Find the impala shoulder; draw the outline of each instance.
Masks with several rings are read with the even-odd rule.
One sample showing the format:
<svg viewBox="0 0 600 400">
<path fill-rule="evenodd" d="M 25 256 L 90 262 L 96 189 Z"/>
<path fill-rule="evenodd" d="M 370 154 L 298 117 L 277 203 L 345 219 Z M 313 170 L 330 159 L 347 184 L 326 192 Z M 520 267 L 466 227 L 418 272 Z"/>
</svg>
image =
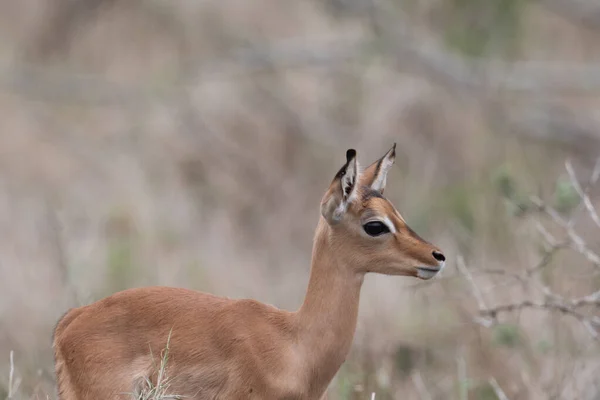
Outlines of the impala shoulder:
<svg viewBox="0 0 600 400">
<path fill-rule="evenodd" d="M 303 353 L 297 345 L 297 333 L 291 312 L 283 310 L 271 305 L 262 303 L 251 299 L 244 299 L 230 305 L 231 309 L 236 309 L 230 316 L 238 321 L 232 333 L 234 337 L 238 339 L 240 354 L 245 354 L 245 370 L 260 371 L 258 380 L 268 388 L 267 393 L 275 394 L 272 398 L 289 399 L 299 399 L 304 398 L 307 383 L 306 375 L 303 371 L 303 366 L 305 361 Z"/>
<path fill-rule="evenodd" d="M 280 309 L 272 305 L 263 303 L 253 299 L 242 299 L 230 304 L 230 308 L 234 310 L 233 314 L 245 319 L 249 322 L 254 322 L 259 323 L 259 319 L 261 321 L 285 330 L 290 330 L 293 326 L 291 317 L 292 313 L 288 311 Z"/>
</svg>

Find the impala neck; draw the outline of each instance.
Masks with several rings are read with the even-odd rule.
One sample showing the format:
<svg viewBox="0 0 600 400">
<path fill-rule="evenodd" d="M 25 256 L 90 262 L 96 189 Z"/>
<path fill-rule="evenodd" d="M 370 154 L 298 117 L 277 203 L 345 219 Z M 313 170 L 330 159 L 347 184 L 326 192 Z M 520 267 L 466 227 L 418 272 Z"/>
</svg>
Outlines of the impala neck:
<svg viewBox="0 0 600 400">
<path fill-rule="evenodd" d="M 329 225 L 321 218 L 317 228 L 314 241 L 310 277 L 305 299 L 297 314 L 299 325 L 299 342 L 306 356 L 306 365 L 310 370 L 310 385 L 315 391 L 327 386 L 342 364 L 349 351 L 356 328 L 360 293 L 364 275 L 356 273 L 343 259 L 349 259 L 346 254 L 339 254 L 339 250 L 336 251 L 336 244 L 331 242 Z"/>
</svg>

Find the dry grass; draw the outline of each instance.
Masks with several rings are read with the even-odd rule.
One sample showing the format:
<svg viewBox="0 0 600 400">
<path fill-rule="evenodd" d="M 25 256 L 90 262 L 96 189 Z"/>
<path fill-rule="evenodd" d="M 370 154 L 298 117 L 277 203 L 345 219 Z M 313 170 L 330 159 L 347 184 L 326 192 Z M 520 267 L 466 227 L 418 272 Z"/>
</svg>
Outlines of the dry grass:
<svg viewBox="0 0 600 400">
<path fill-rule="evenodd" d="M 130 394 L 134 400 L 176 400 L 183 399 L 185 396 L 170 394 L 170 377 L 167 376 L 167 366 L 169 358 L 169 348 L 171 336 L 170 332 L 166 346 L 161 353 L 160 364 L 156 366 L 157 376 L 155 384 L 152 382 L 149 377 L 145 377 L 142 383 L 136 388 L 136 392 Z"/>
</svg>

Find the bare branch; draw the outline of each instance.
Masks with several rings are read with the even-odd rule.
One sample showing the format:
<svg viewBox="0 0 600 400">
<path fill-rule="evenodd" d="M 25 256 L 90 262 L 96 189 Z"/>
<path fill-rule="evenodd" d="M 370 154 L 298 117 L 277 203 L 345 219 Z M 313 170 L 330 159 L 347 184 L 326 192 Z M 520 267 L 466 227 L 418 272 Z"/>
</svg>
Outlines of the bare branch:
<svg viewBox="0 0 600 400">
<path fill-rule="evenodd" d="M 508 400 L 508 398 L 504 392 L 499 385 L 496 379 L 495 378 L 491 378 L 490 380 L 489 378 L 489 382 L 492 387 L 493 388 L 496 395 L 499 400 Z"/>
<path fill-rule="evenodd" d="M 457 268 L 460 274 L 464 276 L 470 285 L 471 290 L 477 301 L 480 314 L 481 316 L 485 310 L 489 310 L 484 299 L 483 295 L 476 284 L 464 261 L 464 259 L 460 254 L 457 258 Z M 493 321 L 483 318 L 475 318 L 475 322 L 483 326 L 488 327 L 492 325 Z"/>
<path fill-rule="evenodd" d="M 467 268 L 463 258 L 460 254 L 457 258 L 457 267 L 460 273 L 464 275 L 467 279 L 471 286 L 471 288 L 476 299 L 478 304 L 479 310 L 486 310 L 487 308 L 484 298 L 478 287 L 475 283 L 471 274 Z"/>
<path fill-rule="evenodd" d="M 586 305 L 595 304 L 600 305 L 597 299 L 593 301 L 584 298 L 580 301 L 574 302 L 570 304 L 566 304 L 556 301 L 536 302 L 528 300 L 517 303 L 511 303 L 490 308 L 483 310 L 483 314 L 491 316 L 495 316 L 500 313 L 516 311 L 529 308 L 536 309 L 546 309 L 558 311 L 562 313 L 574 315 L 579 318 L 584 317 L 573 309 Z"/>
<path fill-rule="evenodd" d="M 581 297 L 570 301 L 570 305 L 573 307 L 579 307 L 587 305 L 591 305 L 600 306 L 600 290 L 586 296 Z"/>
<path fill-rule="evenodd" d="M 420 373 L 417 369 L 411 376 L 411 378 L 418 394 L 421 399 L 422 400 L 432 400 L 433 398 L 430 393 L 429 393 Z"/>
<path fill-rule="evenodd" d="M 482 274 L 497 275 L 504 276 L 516 279 L 522 282 L 524 282 L 525 278 L 520 274 L 509 270 L 494 268 L 482 268 L 475 271 L 473 272 L 475 273 Z"/>
<path fill-rule="evenodd" d="M 541 232 L 545 232 L 544 237 L 545 235 L 547 241 L 551 242 L 552 244 L 543 254 L 539 262 L 535 265 L 527 269 L 522 273 L 514 272 L 509 270 L 493 268 L 483 268 L 474 272 L 478 273 L 485 274 L 506 276 L 517 280 L 524 284 L 528 283 L 531 276 L 545 268 L 550 262 L 557 251 L 567 246 L 569 243 L 556 241 L 540 224 Z"/>
<path fill-rule="evenodd" d="M 569 176 L 571 182 L 574 188 L 578 194 L 581 198 L 593 222 L 600 228 L 600 219 L 587 193 L 583 189 L 579 183 L 575 173 L 572 165 L 570 161 L 566 161 L 565 166 Z"/>
<path fill-rule="evenodd" d="M 576 233 L 572 226 L 570 226 L 569 222 L 563 219 L 556 210 L 544 204 L 542 200 L 535 196 L 529 198 L 533 204 L 537 207 L 539 211 L 543 211 L 553 219 L 556 224 L 565 230 L 571 241 L 571 247 L 587 258 L 595 267 L 600 268 L 600 257 L 588 247 L 582 237 Z"/>
<path fill-rule="evenodd" d="M 498 306 L 482 311 L 482 315 L 496 318 L 498 314 L 503 313 L 518 311 L 525 309 L 535 309 L 559 312 L 573 317 L 582 323 L 594 339 L 600 339 L 600 334 L 596 327 L 600 325 L 600 319 L 595 317 L 590 318 L 576 311 L 574 306 L 555 301 L 537 302 L 527 300 L 517 303 L 511 303 Z M 583 303 L 577 306 L 585 305 Z"/>
<path fill-rule="evenodd" d="M 548 265 L 549 265 L 551 261 L 553 256 L 555 255 L 557 251 L 567 246 L 569 244 L 565 242 L 555 242 L 549 249 L 545 251 L 540 261 L 536 265 L 525 270 L 525 276 L 529 277 L 543 269 Z"/>
</svg>

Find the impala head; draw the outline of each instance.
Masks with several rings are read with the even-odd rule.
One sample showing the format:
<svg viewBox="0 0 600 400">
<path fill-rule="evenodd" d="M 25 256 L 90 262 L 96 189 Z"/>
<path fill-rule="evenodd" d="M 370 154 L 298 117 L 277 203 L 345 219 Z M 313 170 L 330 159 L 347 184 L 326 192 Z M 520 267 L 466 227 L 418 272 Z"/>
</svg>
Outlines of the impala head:
<svg viewBox="0 0 600 400">
<path fill-rule="evenodd" d="M 440 249 L 421 238 L 409 227 L 390 201 L 383 197 L 387 174 L 395 160 L 395 145 L 381 158 L 361 172 L 354 149 L 349 149 L 346 154 L 346 162 L 335 176 L 321 203 L 321 212 L 328 225 L 328 233 L 332 246 L 346 258 L 347 263 L 360 272 L 373 272 L 391 275 L 414 276 L 423 279 L 431 279 L 444 267 L 445 258 Z"/>
</svg>

